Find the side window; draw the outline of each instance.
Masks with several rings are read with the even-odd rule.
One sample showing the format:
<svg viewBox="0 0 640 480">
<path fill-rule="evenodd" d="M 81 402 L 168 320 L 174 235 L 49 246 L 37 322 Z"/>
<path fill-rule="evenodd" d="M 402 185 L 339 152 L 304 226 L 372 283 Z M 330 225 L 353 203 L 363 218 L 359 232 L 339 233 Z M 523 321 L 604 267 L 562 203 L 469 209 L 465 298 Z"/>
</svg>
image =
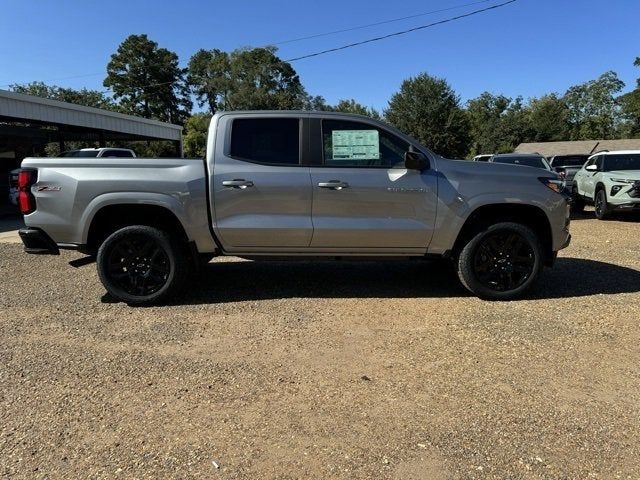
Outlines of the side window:
<svg viewBox="0 0 640 480">
<path fill-rule="evenodd" d="M 597 166 L 597 170 L 600 171 L 602 171 L 604 156 L 602 155 L 598 155 L 600 156 L 596 157 L 595 164 Z"/>
<path fill-rule="evenodd" d="M 120 150 L 107 150 L 103 156 L 105 157 L 126 158 L 132 158 L 132 156 L 131 152 Z"/>
<path fill-rule="evenodd" d="M 300 165 L 300 121 L 296 118 L 261 118 L 245 119 L 241 118 L 233 120 L 231 134 L 230 156 L 251 162 L 273 165 Z"/>
<path fill-rule="evenodd" d="M 323 149 L 324 155 L 323 165 L 327 166 L 348 167 L 381 167 L 390 168 L 395 167 L 404 168 L 404 155 L 409 149 L 409 143 L 385 131 L 374 126 L 352 121 L 332 120 L 322 120 Z"/>
</svg>

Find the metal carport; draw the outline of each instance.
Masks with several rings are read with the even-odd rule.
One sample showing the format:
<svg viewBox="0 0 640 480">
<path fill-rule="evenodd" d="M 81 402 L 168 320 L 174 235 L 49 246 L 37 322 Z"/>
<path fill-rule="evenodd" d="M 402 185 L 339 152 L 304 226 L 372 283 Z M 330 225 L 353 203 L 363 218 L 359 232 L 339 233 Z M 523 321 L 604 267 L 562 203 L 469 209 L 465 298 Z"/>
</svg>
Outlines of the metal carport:
<svg viewBox="0 0 640 480">
<path fill-rule="evenodd" d="M 64 148 L 65 142 L 76 141 L 91 143 L 103 147 L 108 143 L 132 141 L 170 141 L 175 147 L 175 156 L 182 156 L 182 127 L 180 126 L 110 111 L 12 92 L 0 89 L 0 205 L 7 200 L 8 172 L 17 167 L 23 158 L 29 156 L 43 156 L 45 145 L 55 142 L 59 144 L 61 152 Z"/>
</svg>

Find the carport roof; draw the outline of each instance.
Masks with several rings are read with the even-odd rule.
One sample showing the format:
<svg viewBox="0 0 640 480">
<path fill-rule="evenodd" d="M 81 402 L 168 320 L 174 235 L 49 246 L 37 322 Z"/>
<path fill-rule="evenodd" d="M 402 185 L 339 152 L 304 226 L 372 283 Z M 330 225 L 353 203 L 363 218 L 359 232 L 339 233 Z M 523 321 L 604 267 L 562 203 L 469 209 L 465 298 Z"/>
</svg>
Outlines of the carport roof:
<svg viewBox="0 0 640 480">
<path fill-rule="evenodd" d="M 171 124 L 96 108 L 83 106 L 24 94 L 0 90 L 0 118 L 26 122 L 35 122 L 75 126 L 90 129 L 123 133 L 145 138 L 177 141 L 181 141 L 182 127 Z"/>
<path fill-rule="evenodd" d="M 538 153 L 548 157 L 556 155 L 577 154 L 589 154 L 604 150 L 614 151 L 619 150 L 640 150 L 640 139 L 618 139 L 614 140 L 593 140 L 571 141 L 548 142 L 528 143 L 521 143 L 514 151 L 518 153 Z"/>
</svg>

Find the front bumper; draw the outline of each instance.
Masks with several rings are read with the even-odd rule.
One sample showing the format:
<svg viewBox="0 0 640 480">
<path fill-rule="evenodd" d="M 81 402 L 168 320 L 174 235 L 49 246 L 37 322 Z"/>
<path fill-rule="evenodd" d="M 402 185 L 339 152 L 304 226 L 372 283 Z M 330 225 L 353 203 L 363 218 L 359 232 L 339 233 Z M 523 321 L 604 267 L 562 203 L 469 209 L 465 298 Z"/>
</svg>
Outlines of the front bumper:
<svg viewBox="0 0 640 480">
<path fill-rule="evenodd" d="M 24 245 L 24 252 L 32 254 L 42 254 L 59 255 L 59 249 L 55 242 L 42 230 L 38 228 L 28 227 L 19 230 L 19 235 Z"/>
<path fill-rule="evenodd" d="M 609 203 L 609 208 L 614 211 L 640 211 L 640 202 L 628 202 L 630 203 L 610 204 Z"/>
</svg>

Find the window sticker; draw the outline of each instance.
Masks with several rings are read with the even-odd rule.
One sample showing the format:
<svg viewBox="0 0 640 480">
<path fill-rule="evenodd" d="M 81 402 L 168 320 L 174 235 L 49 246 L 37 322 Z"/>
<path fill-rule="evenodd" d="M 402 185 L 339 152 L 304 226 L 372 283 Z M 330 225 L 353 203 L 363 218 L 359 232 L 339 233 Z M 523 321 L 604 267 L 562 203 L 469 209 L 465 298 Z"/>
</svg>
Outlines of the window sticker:
<svg viewBox="0 0 640 480">
<path fill-rule="evenodd" d="M 332 130 L 332 160 L 338 160 L 367 159 L 380 159 L 379 131 L 375 130 Z"/>
</svg>

